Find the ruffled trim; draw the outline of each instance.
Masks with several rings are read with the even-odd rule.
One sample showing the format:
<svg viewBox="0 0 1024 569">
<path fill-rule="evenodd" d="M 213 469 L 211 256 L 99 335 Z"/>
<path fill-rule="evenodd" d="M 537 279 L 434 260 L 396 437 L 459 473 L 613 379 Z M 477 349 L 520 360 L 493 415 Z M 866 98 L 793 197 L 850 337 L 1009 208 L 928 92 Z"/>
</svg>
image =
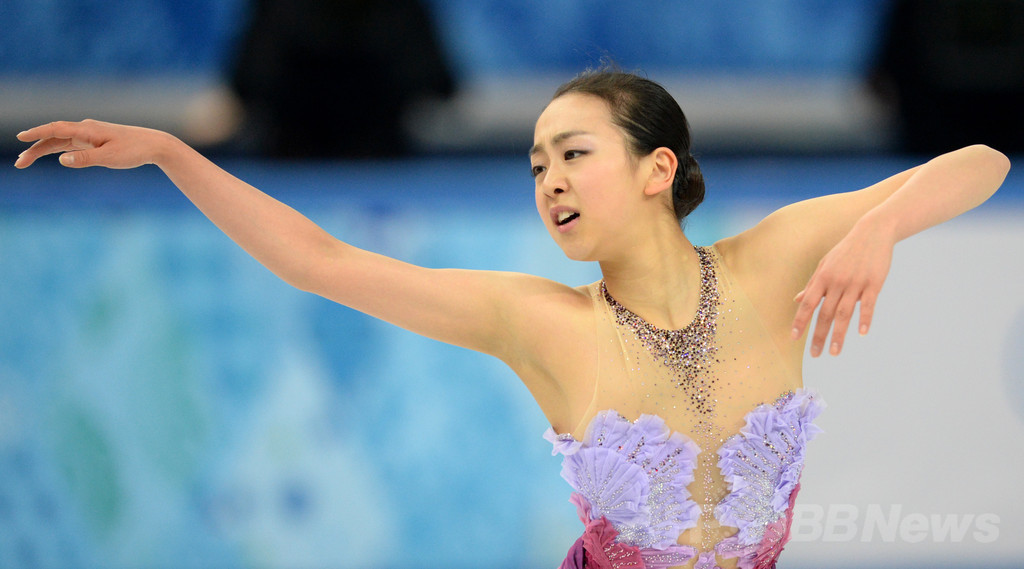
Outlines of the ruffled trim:
<svg viewBox="0 0 1024 569">
<path fill-rule="evenodd" d="M 548 430 L 543 437 L 553 444 L 553 454 L 564 454 L 562 476 L 575 491 L 571 498 L 585 527 L 584 536 L 573 545 L 562 569 L 578 569 L 586 559 L 587 565 L 609 563 L 614 568 L 627 566 L 660 569 L 688 563 L 697 553 L 693 547 L 676 545 L 679 534 L 696 525 L 701 511 L 687 489 L 693 479 L 699 447 L 681 433 L 672 433 L 660 417 L 645 414 L 632 423 L 611 409 L 600 413 L 592 420 L 582 441 Z M 744 427 L 719 448 L 719 466 L 730 492 L 714 511 L 721 524 L 737 527 L 739 531 L 700 556 L 695 568 L 708 569 L 715 567 L 715 553 L 724 558 L 737 557 L 740 569 L 770 568 L 788 540 L 794 502 L 797 494 L 806 443 L 822 431 L 812 423 L 826 405 L 813 391 L 801 389 L 771 404 L 761 405 L 747 414 Z"/>
<path fill-rule="evenodd" d="M 579 450 L 583 444 L 575 439 L 571 434 L 556 434 L 553 428 L 549 427 L 543 435 L 544 439 L 548 441 L 553 445 L 552 457 L 560 453 L 566 456 L 573 454 Z"/>
<path fill-rule="evenodd" d="M 630 422 L 613 411 L 601 411 L 591 422 L 581 443 L 552 433 L 544 435 L 554 446 L 554 452 L 565 454 L 561 475 L 587 504 L 591 521 L 604 517 L 618 529 L 620 542 L 647 549 L 664 550 L 673 546 L 681 533 L 695 525 L 700 514 L 699 507 L 692 501 L 687 487 L 692 481 L 699 447 L 681 433 L 672 433 L 661 418 L 654 415 L 643 415 L 634 422 Z"/>
<path fill-rule="evenodd" d="M 745 426 L 719 449 L 719 468 L 729 487 L 729 495 L 716 507 L 715 514 L 720 523 L 737 527 L 736 544 L 743 546 L 758 544 L 764 539 L 766 528 L 783 517 L 789 506 L 803 468 L 806 443 L 822 431 L 812 422 L 825 407 L 824 401 L 813 391 L 800 389 L 787 399 L 781 400 L 777 405 L 763 404 L 747 414 Z"/>
</svg>

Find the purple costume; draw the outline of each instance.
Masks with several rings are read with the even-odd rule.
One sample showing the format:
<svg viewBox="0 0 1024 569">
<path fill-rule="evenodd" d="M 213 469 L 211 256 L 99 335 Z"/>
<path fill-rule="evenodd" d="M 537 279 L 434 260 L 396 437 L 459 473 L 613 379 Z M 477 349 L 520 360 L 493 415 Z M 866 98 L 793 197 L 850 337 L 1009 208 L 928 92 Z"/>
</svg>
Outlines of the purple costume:
<svg viewBox="0 0 1024 569">
<path fill-rule="evenodd" d="M 727 272 L 714 248 L 697 249 L 701 262 L 702 288 L 694 322 L 682 330 L 659 330 L 616 302 L 600 284 L 592 285 L 599 341 L 604 339 L 599 380 L 584 423 L 582 437 L 549 429 L 544 436 L 564 458 L 561 476 L 573 487 L 572 499 L 585 531 L 572 547 L 561 569 L 669 568 L 691 564 L 698 569 L 723 567 L 772 568 L 788 538 L 807 442 L 820 431 L 812 422 L 825 406 L 817 394 L 799 387 L 799 378 L 763 326 L 756 310 Z M 775 393 L 752 406 L 751 399 Z"/>
</svg>

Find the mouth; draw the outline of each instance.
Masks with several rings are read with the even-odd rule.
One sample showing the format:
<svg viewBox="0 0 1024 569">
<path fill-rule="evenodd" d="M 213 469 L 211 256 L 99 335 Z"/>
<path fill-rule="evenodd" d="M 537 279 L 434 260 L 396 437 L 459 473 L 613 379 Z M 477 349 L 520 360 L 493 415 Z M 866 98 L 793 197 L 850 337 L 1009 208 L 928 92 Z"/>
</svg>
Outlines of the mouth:
<svg viewBox="0 0 1024 569">
<path fill-rule="evenodd" d="M 572 208 L 563 205 L 559 205 L 552 208 L 549 212 L 550 220 L 553 225 L 555 230 L 560 233 L 565 233 L 571 230 L 577 223 L 580 218 L 580 213 Z"/>
<path fill-rule="evenodd" d="M 556 225 L 561 226 L 566 225 L 576 219 L 581 215 L 577 212 L 567 211 L 563 211 L 557 214 L 556 221 Z"/>
</svg>

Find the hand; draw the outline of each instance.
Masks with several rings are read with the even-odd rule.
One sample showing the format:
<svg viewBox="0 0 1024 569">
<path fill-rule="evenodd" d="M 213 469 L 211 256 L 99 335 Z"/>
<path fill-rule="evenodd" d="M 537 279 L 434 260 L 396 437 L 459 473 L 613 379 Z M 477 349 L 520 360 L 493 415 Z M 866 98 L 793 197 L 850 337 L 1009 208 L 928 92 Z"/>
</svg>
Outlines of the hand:
<svg viewBox="0 0 1024 569">
<path fill-rule="evenodd" d="M 863 219 L 831 250 L 822 258 L 806 286 L 793 300 L 800 303 L 793 324 L 792 339 L 799 339 L 807 328 L 816 307 L 821 304 L 811 344 L 810 352 L 813 358 L 820 355 L 830 327 L 834 327 L 829 352 L 834 356 L 840 353 L 856 304 L 860 302 L 859 334 L 866 334 L 870 326 L 877 298 L 889 270 L 895 241 L 890 232 L 873 224 L 868 217 Z"/>
<path fill-rule="evenodd" d="M 150 129 L 120 125 L 91 120 L 79 122 L 55 122 L 33 128 L 17 134 L 17 138 L 24 142 L 36 142 L 21 154 L 15 162 L 16 168 L 27 168 L 39 158 L 51 154 L 60 153 L 59 162 L 67 167 L 78 168 L 93 166 L 101 166 L 118 169 L 134 168 L 144 164 L 155 163 L 162 147 L 172 137 L 165 133 Z"/>
</svg>

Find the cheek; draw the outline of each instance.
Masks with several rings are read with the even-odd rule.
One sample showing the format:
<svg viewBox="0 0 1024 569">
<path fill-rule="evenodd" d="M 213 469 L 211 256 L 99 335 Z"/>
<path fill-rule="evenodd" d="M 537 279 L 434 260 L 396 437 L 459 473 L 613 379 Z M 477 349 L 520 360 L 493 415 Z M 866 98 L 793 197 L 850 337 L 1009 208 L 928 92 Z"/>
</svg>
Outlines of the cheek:
<svg viewBox="0 0 1024 569">
<path fill-rule="evenodd" d="M 547 208 L 543 194 L 539 190 L 535 190 L 535 201 L 536 209 L 540 217 L 542 222 L 545 222 L 547 215 Z"/>
</svg>

